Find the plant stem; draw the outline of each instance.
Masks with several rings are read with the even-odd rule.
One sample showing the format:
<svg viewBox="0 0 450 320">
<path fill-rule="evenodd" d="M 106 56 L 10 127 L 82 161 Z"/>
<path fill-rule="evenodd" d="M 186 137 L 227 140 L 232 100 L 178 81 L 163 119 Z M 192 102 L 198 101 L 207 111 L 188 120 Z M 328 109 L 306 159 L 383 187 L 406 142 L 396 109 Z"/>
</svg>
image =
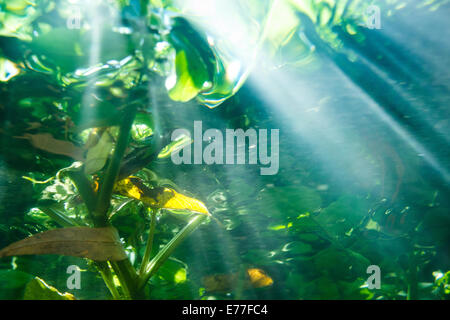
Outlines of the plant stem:
<svg viewBox="0 0 450 320">
<path fill-rule="evenodd" d="M 110 268 L 107 263 L 108 262 L 102 262 L 97 261 L 95 264 L 101 274 L 102 277 L 112 296 L 114 300 L 121 300 L 121 297 L 114 283 L 113 276 L 111 272 Z"/>
<path fill-rule="evenodd" d="M 138 291 L 142 290 L 145 285 L 150 278 L 154 275 L 159 268 L 169 257 L 172 253 L 182 242 L 185 238 L 197 228 L 206 217 L 206 215 L 197 215 L 191 219 L 187 225 L 166 244 L 150 262 L 147 267 L 144 273 L 139 276 L 137 289 Z"/>
<path fill-rule="evenodd" d="M 51 207 L 39 207 L 39 209 L 63 227 L 70 227 L 79 226 L 79 224 L 75 221 L 67 216 L 63 213 Z"/>
<path fill-rule="evenodd" d="M 145 271 L 149 262 L 153 244 L 154 233 L 156 224 L 156 210 L 154 209 L 150 209 L 151 211 L 151 218 L 149 234 L 147 241 L 146 248 L 139 272 L 141 276 Z"/>
<path fill-rule="evenodd" d="M 72 181 L 75 185 L 88 210 L 91 215 L 95 208 L 95 195 L 93 190 L 89 181 L 85 175 L 82 171 L 67 171 L 67 175 Z"/>
<path fill-rule="evenodd" d="M 129 260 L 125 259 L 120 261 L 109 261 L 115 273 L 119 279 L 120 283 L 125 295 L 125 299 L 134 299 L 137 295 L 136 285 L 137 279 L 135 271 Z"/>
<path fill-rule="evenodd" d="M 128 144 L 129 140 L 131 127 L 135 116 L 137 107 L 133 104 L 125 114 L 122 124 L 121 123 L 119 134 L 114 153 L 110 161 L 106 170 L 106 174 L 101 186 L 94 213 L 94 217 L 96 218 L 96 224 L 99 226 L 105 226 L 107 223 L 107 212 L 110 206 L 110 202 L 113 190 L 119 171 L 121 162 Z"/>
<path fill-rule="evenodd" d="M 93 216 L 95 227 L 102 227 L 108 225 L 108 218 L 107 213 L 109 208 L 113 190 L 119 171 L 121 162 L 129 142 L 131 127 L 134 120 L 137 109 L 137 105 L 131 105 L 125 115 L 123 120 L 120 126 L 119 133 L 113 156 L 109 163 L 105 173 L 105 177 L 100 186 L 97 200 Z M 136 294 L 135 285 L 136 287 L 136 272 L 128 259 L 120 261 L 110 262 L 111 265 L 120 282 L 122 288 L 126 298 L 133 298 Z M 106 284 L 108 287 L 108 283 L 106 280 Z"/>
</svg>

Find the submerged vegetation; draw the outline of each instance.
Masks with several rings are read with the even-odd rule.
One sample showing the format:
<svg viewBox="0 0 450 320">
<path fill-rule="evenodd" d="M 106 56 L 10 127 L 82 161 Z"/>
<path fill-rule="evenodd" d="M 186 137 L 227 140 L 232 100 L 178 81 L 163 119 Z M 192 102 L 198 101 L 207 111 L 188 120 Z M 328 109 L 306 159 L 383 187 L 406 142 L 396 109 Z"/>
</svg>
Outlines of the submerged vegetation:
<svg viewBox="0 0 450 320">
<path fill-rule="evenodd" d="M 449 138 L 449 31 L 437 36 L 435 26 L 446 26 L 449 1 L 265 0 L 194 1 L 150 0 L 66 1 L 48 0 L 0 0 L 0 299 L 448 299 L 450 293 Z M 231 161 L 173 163 L 172 156 L 210 142 L 210 147 L 222 135 L 194 137 L 172 135 L 179 128 L 191 130 L 197 120 L 207 129 L 277 130 L 277 139 L 264 139 L 279 158 L 275 174 L 261 175 L 259 166 Z M 382 29 L 374 28 L 367 14 L 378 7 Z M 371 270 L 381 270 L 375 289 L 370 282 Z M 248 142 L 249 153 L 262 147 L 256 143 Z"/>
</svg>

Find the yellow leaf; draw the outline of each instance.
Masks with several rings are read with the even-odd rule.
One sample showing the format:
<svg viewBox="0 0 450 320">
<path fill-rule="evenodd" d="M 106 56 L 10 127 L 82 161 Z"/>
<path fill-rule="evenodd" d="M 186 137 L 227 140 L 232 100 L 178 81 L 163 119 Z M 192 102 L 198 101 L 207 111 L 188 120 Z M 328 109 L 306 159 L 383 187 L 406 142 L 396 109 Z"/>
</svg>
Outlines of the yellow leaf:
<svg viewBox="0 0 450 320">
<path fill-rule="evenodd" d="M 275 225 L 277 226 L 273 226 L 269 227 L 269 230 L 277 231 L 283 229 L 287 228 L 286 227 L 285 225 Z"/>
<path fill-rule="evenodd" d="M 113 278 L 113 282 L 115 286 L 120 287 L 121 285 L 121 284 L 118 277 L 116 276 L 118 275 L 114 275 Z"/>
<path fill-rule="evenodd" d="M 164 188 L 163 192 L 163 196 L 161 198 L 161 208 L 172 209 L 187 210 L 208 215 L 210 215 L 205 205 L 200 201 L 194 198 L 188 197 L 182 194 L 176 192 L 174 189 Z"/>
<path fill-rule="evenodd" d="M 187 277 L 186 269 L 182 268 L 181 268 L 175 273 L 174 278 L 175 283 L 181 283 L 186 281 Z"/>
<path fill-rule="evenodd" d="M 259 288 L 269 286 L 273 284 L 273 282 L 272 278 L 265 273 L 266 272 L 261 269 L 255 268 L 249 268 L 247 271 L 248 276 L 252 287 L 257 288 Z"/>
<path fill-rule="evenodd" d="M 115 183 L 114 188 L 114 192 L 133 199 L 141 200 L 144 195 L 144 191 L 143 191 L 137 186 L 132 182 L 132 178 L 125 178 Z"/>
<path fill-rule="evenodd" d="M 165 209 L 184 210 L 203 214 L 210 215 L 204 203 L 194 198 L 189 197 L 177 192 L 171 188 L 161 187 L 150 188 L 144 185 L 143 181 L 139 178 L 135 177 L 128 177 L 117 182 L 114 188 L 114 192 L 130 198 L 136 199 L 141 201 L 153 208 Z"/>
</svg>

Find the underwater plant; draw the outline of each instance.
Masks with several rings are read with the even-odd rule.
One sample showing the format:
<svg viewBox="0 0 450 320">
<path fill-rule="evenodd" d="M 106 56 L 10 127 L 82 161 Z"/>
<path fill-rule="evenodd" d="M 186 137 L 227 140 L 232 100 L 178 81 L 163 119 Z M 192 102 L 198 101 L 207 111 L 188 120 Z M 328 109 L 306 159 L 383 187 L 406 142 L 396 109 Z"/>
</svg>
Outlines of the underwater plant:
<svg viewBox="0 0 450 320">
<path fill-rule="evenodd" d="M 76 13 L 83 16 L 70 17 L 70 4 L 62 2 L 41 1 L 31 5 L 27 0 L 2 4 L 7 16 L 18 21 L 13 29 L 9 23 L 2 28 L 2 64 L 19 71 L 15 75 L 7 71 L 7 105 L 21 105 L 23 123 L 31 126 L 18 135 L 8 132 L 12 140 L 28 142 L 37 150 L 75 160 L 72 164 L 58 171 L 55 176 L 43 182 L 31 177 L 24 177 L 36 185 L 46 185 L 39 203 L 33 213 L 46 215 L 52 219 L 50 230 L 37 233 L 23 240 L 15 242 L 0 251 L 0 257 L 26 255 L 55 254 L 88 258 L 99 271 L 113 298 L 118 299 L 144 297 L 143 290 L 148 281 L 183 240 L 211 215 L 201 201 L 185 195 L 144 167 L 156 159 L 170 156 L 174 147 L 155 125 L 153 107 L 156 103 L 147 88 L 159 86 L 157 80 L 176 72 L 176 82 L 167 92 L 174 101 L 189 101 L 201 91 L 222 79 L 220 74 L 215 74 L 216 66 L 222 63 L 201 34 L 179 15 L 169 16 L 167 4 L 151 5 L 146 2 L 90 3 Z M 131 200 L 140 202 L 134 209 L 141 211 L 145 221 L 149 221 L 147 240 L 137 271 L 130 262 L 130 251 L 123 248 L 130 243 L 122 243 L 113 222 Z M 165 209 L 188 217 L 186 225 L 155 254 L 153 239 L 158 218 Z M 44 118 L 33 120 L 41 117 L 38 110 L 48 113 Z M 64 139 L 54 138 L 63 132 Z M 143 236 L 135 233 L 134 238 Z"/>
<path fill-rule="evenodd" d="M 147 0 L 67 1 L 0 0 L 0 299 L 239 299 L 243 298 L 312 299 L 449 299 L 448 175 L 445 166 L 449 157 L 447 143 L 448 78 L 440 64 L 433 64 L 395 38 L 377 31 L 388 28 L 407 33 L 407 27 L 395 22 L 420 13 L 420 18 L 433 20 L 450 5 L 447 0 L 417 0 L 409 6 L 401 1 L 319 0 L 237 0 L 213 1 L 223 12 L 214 12 L 203 1 Z M 267 152 L 276 153 L 273 172 L 267 175 L 255 165 L 262 135 L 266 154 L 258 163 L 273 166 Z M 230 144 L 234 150 L 234 134 L 240 133 L 237 152 L 216 152 L 224 146 L 220 130 L 231 133 Z M 423 35 L 409 34 L 406 42 L 421 52 Z M 212 142 L 217 142 L 213 161 L 196 161 L 207 148 L 212 155 Z M 194 124 L 194 137 L 172 134 Z M 220 133 L 214 137 L 202 133 L 201 124 Z M 198 2 L 193 13 L 184 8 Z M 223 25 L 220 13 L 230 15 Z M 177 161 L 171 156 L 183 151 Z M 372 287 L 367 279 L 377 279 Z M 207 20 L 218 23 L 208 27 Z"/>
</svg>

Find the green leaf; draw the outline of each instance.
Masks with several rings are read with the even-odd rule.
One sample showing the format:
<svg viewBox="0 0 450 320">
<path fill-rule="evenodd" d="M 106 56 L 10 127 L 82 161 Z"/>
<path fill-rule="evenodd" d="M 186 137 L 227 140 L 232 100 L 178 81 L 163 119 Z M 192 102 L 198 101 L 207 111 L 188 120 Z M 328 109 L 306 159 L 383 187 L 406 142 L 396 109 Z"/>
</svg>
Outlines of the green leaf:
<svg viewBox="0 0 450 320">
<path fill-rule="evenodd" d="M 131 135 L 134 141 L 139 142 L 144 142 L 153 135 L 153 131 L 154 125 L 153 119 L 151 115 L 146 113 L 138 113 L 136 116 L 132 126 L 131 133 Z"/>
<path fill-rule="evenodd" d="M 40 278 L 36 277 L 29 282 L 26 286 L 25 291 L 23 298 L 25 300 L 75 300 L 75 298 L 72 294 L 68 293 L 61 293 L 55 288 L 47 284 Z"/>
<path fill-rule="evenodd" d="M 16 37 L 22 40 L 31 40 L 30 31 L 30 25 L 38 16 L 38 12 L 26 1 L 15 0 L 2 2 L 2 9 L 0 17 L 0 35 L 8 37 Z"/>
<path fill-rule="evenodd" d="M 170 35 L 169 40 L 177 51 L 180 50 L 188 50 L 189 62 L 190 62 L 191 57 L 198 59 L 191 62 L 197 62 L 197 64 L 192 64 L 188 67 L 191 72 L 200 71 L 194 68 L 200 65 L 205 69 L 211 80 L 215 72 L 216 64 L 216 58 L 214 53 L 205 36 L 194 28 L 187 20 L 181 17 L 176 17 Z"/>
<path fill-rule="evenodd" d="M 0 270 L 0 300 L 13 299 L 21 299 L 23 296 L 25 290 L 25 286 L 33 279 L 33 276 L 27 273 L 19 271 L 13 270 Z"/>
<path fill-rule="evenodd" d="M 185 146 L 189 144 L 193 141 L 190 137 L 184 135 L 179 137 L 175 140 L 170 143 L 165 147 L 162 149 L 158 155 L 158 158 L 161 159 L 167 158 L 174 152 L 181 149 Z"/>
<path fill-rule="evenodd" d="M 183 19 L 176 19 L 175 25 L 172 30 L 169 36 L 169 41 L 176 50 L 175 63 L 175 71 L 176 77 L 174 80 L 173 75 L 169 77 L 166 83 L 170 98 L 176 101 L 186 102 L 194 98 L 198 93 L 206 88 L 208 82 L 212 81 L 215 60 L 212 52 L 207 45 L 194 29 Z"/>
<path fill-rule="evenodd" d="M 187 56 L 186 51 L 179 51 L 176 55 L 175 63 L 176 73 L 176 82 L 174 86 L 169 88 L 169 94 L 170 98 L 176 101 L 186 102 L 194 98 L 201 89 L 203 85 L 197 85 L 196 82 L 199 83 L 198 79 L 201 78 L 202 74 L 191 74 L 188 68 L 188 64 L 189 64 Z M 197 79 L 197 81 L 194 80 Z"/>
<path fill-rule="evenodd" d="M 334 247 L 330 247 L 318 253 L 314 258 L 314 263 L 317 269 L 323 274 L 329 275 L 332 279 L 351 280 L 366 274 L 367 267 L 371 264 L 369 260 L 360 254 L 351 250 L 344 250 Z"/>
<path fill-rule="evenodd" d="M 186 281 L 187 272 L 185 268 L 185 265 L 180 261 L 172 259 L 169 259 L 161 266 L 156 275 L 161 278 L 169 282 L 178 283 L 180 283 Z"/>
<path fill-rule="evenodd" d="M 283 246 L 282 251 L 285 252 L 289 253 L 293 255 L 302 255 L 309 254 L 313 252 L 312 246 L 309 244 L 298 241 L 294 241 L 294 242 L 287 243 L 287 244 Z"/>
<path fill-rule="evenodd" d="M 120 60 L 129 54 L 128 41 L 128 36 L 110 31 L 106 26 L 99 32 L 100 41 L 97 40 L 97 35 L 92 31 L 83 31 L 75 29 L 59 28 L 55 28 L 48 32 L 34 39 L 30 46 L 38 54 L 43 56 L 48 59 L 57 66 L 65 73 L 74 71 L 78 68 L 89 67 L 93 63 L 105 63 L 110 60 Z M 96 49 L 97 61 L 91 61 L 91 51 Z"/>
<path fill-rule="evenodd" d="M 87 53 L 80 45 L 81 39 L 81 34 L 79 30 L 62 28 L 56 28 L 34 39 L 30 46 L 38 54 L 43 55 L 48 58 L 62 69 L 65 71 L 71 71 L 82 65 Z"/>
<path fill-rule="evenodd" d="M 299 186 L 291 187 L 283 187 L 267 189 L 261 192 L 261 206 L 266 209 L 264 211 L 273 212 L 281 212 L 285 216 L 297 216 L 301 214 L 314 211 L 320 208 L 321 204 L 321 198 L 317 191 L 311 188 Z"/>
<path fill-rule="evenodd" d="M 210 108 L 214 108 L 218 106 L 236 93 L 242 83 L 244 73 L 239 62 L 235 61 L 225 62 L 220 59 L 220 53 L 216 52 L 216 65 L 213 77 L 213 84 L 210 88 L 199 93 L 197 99 L 199 102 Z"/>
<path fill-rule="evenodd" d="M 334 239 L 338 239 L 344 237 L 346 233 L 356 226 L 368 212 L 368 205 L 364 200 L 353 196 L 342 196 L 336 201 L 332 203 L 326 208 L 320 212 L 318 216 L 314 218 Z"/>
</svg>

